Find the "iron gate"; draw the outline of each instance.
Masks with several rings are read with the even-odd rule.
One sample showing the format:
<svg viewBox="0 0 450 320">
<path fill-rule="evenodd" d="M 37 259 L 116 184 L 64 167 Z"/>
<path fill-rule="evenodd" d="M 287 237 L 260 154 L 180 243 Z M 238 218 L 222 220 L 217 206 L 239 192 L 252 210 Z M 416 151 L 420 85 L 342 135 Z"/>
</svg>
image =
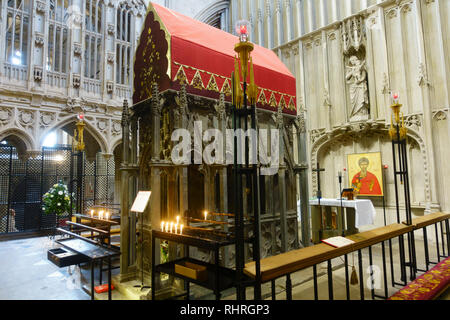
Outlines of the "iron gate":
<svg viewBox="0 0 450 320">
<path fill-rule="evenodd" d="M 44 147 L 40 155 L 34 158 L 30 157 L 21 158 L 14 146 L 2 145 L 0 149 L 0 234 L 19 232 L 27 232 L 42 231 L 54 228 L 56 224 L 56 216 L 52 214 L 45 214 L 42 210 L 42 195 L 46 192 L 56 183 L 60 181 L 67 185 L 70 193 L 74 193 L 75 205 L 74 211 L 79 208 L 80 201 L 79 182 L 81 178 L 80 171 L 76 170 L 82 162 L 82 153 L 73 153 L 70 146 L 59 146 L 51 148 Z M 60 220 L 69 218 L 73 212 L 68 212 L 66 216 L 60 217 Z"/>
<path fill-rule="evenodd" d="M 70 219 L 72 214 L 76 212 L 85 212 L 91 205 L 104 203 L 112 204 L 114 197 L 114 182 L 115 166 L 113 157 L 106 159 L 99 153 L 94 161 L 85 160 L 85 153 L 73 152 L 71 146 L 44 147 L 39 155 L 34 158 L 29 157 L 25 158 L 20 158 L 15 147 L 7 145 L 0 145 L 0 235 L 15 233 L 43 231 L 53 229 L 57 223 L 55 214 L 45 214 L 42 210 L 42 195 L 48 191 L 53 185 L 60 181 L 67 185 L 70 193 L 74 193 L 74 209 L 57 220 L 62 224 L 65 219 Z"/>
<path fill-rule="evenodd" d="M 115 166 L 114 157 L 105 158 L 103 154 L 97 153 L 96 158 L 91 160 L 86 158 L 84 161 L 84 169 L 82 177 L 83 181 L 82 185 L 83 189 L 82 204 L 82 211 L 86 211 L 91 207 L 95 205 L 104 205 L 108 207 L 114 205 L 115 172 Z"/>
</svg>

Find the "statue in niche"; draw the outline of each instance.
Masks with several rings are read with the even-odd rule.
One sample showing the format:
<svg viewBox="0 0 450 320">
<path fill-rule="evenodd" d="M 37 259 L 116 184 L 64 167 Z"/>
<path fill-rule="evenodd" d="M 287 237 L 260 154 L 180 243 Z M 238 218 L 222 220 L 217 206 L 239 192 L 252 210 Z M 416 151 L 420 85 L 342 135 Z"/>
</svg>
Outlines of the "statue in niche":
<svg viewBox="0 0 450 320">
<path fill-rule="evenodd" d="M 355 121 L 364 120 L 368 120 L 369 108 L 369 102 L 367 80 L 367 73 L 365 67 L 365 61 L 361 61 L 357 56 L 354 55 L 349 58 L 350 63 L 347 67 L 346 76 L 346 80 L 350 87 L 350 100 L 352 109 L 350 115 L 350 120 Z"/>
</svg>

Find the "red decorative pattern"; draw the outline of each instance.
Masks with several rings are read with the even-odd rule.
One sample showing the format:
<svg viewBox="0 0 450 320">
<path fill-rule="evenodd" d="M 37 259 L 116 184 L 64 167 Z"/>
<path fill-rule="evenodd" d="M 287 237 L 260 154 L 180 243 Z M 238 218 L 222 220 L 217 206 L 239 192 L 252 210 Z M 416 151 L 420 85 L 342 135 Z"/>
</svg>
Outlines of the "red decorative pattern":
<svg viewBox="0 0 450 320">
<path fill-rule="evenodd" d="M 432 300 L 445 290 L 450 285 L 450 258 L 448 258 L 438 264 L 430 270 L 413 281 L 390 297 L 389 300 Z"/>
<path fill-rule="evenodd" d="M 236 54 L 233 47 L 239 42 L 239 38 L 221 30 L 195 20 L 156 4 L 150 2 L 148 13 L 141 36 L 135 60 L 135 90 L 133 100 L 135 104 L 150 98 L 151 94 L 151 82 L 157 82 L 160 90 L 179 90 L 181 84 L 185 84 L 188 93 L 218 99 L 221 91 L 226 93 L 225 99 L 231 102 L 231 95 L 228 91 L 229 83 L 224 89 L 224 83 L 231 80 L 231 73 L 234 69 L 234 61 Z M 273 51 L 254 44 L 252 55 L 254 67 L 255 83 L 263 90 L 267 100 L 258 100 L 257 107 L 276 112 L 280 105 L 285 113 L 296 115 L 296 81 L 294 77 Z"/>
</svg>

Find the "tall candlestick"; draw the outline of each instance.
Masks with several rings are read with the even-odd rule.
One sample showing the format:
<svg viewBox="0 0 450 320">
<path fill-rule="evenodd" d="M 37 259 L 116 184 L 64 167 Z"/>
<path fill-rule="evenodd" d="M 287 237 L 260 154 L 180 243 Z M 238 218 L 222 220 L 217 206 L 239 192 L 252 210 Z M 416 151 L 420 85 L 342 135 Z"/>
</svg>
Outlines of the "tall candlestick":
<svg viewBox="0 0 450 320">
<path fill-rule="evenodd" d="M 173 231 L 173 227 L 174 223 L 172 221 L 170 224 L 170 233 L 174 232 Z"/>
<path fill-rule="evenodd" d="M 165 232 L 168 232 L 169 230 L 169 222 L 166 222 L 165 225 Z"/>
<path fill-rule="evenodd" d="M 180 226 L 180 234 L 182 234 L 184 225 L 182 223 Z"/>
<path fill-rule="evenodd" d="M 174 226 L 175 228 L 174 233 L 177 234 L 178 224 L 177 222 Z"/>
<path fill-rule="evenodd" d="M 164 232 L 164 227 L 165 223 L 163 220 L 161 223 L 161 231 Z"/>
</svg>

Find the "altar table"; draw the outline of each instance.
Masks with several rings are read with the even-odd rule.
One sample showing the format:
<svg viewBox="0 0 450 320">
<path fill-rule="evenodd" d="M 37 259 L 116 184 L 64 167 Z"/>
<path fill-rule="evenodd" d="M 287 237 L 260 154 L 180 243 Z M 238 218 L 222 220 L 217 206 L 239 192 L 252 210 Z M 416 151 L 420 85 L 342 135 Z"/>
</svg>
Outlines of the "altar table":
<svg viewBox="0 0 450 320">
<path fill-rule="evenodd" d="M 340 213 L 341 201 L 340 199 L 334 199 L 320 198 L 320 207 L 318 199 L 310 200 L 312 227 L 312 239 L 313 243 L 318 243 L 323 239 L 335 236 L 342 235 L 342 231 L 343 227 L 346 235 L 358 233 L 358 228 L 362 226 L 373 224 L 376 216 L 376 211 L 371 201 L 367 199 L 347 200 L 342 200 L 342 207 L 345 214 L 346 222 L 344 226 L 342 224 L 342 217 Z M 333 227 L 332 222 L 332 212 L 336 212 L 336 226 Z M 322 217 L 321 212 L 325 212 L 325 226 L 321 221 Z"/>
</svg>

